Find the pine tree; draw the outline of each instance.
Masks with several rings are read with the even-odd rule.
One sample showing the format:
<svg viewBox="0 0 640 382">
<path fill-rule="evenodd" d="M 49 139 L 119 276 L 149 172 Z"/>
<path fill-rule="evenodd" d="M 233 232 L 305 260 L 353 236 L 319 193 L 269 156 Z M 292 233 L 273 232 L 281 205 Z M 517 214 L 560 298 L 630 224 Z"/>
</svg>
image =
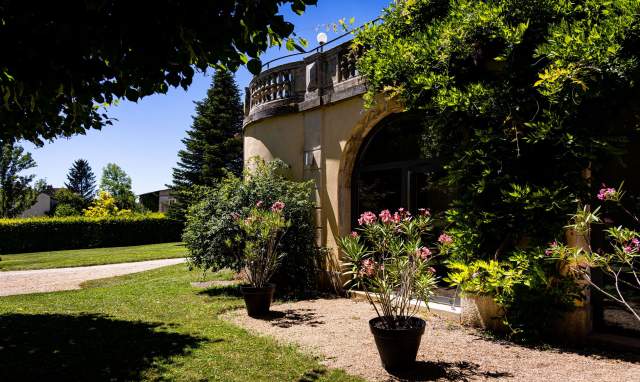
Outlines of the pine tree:
<svg viewBox="0 0 640 382">
<path fill-rule="evenodd" d="M 96 190 L 96 183 L 95 176 L 88 162 L 83 159 L 77 159 L 72 165 L 67 176 L 67 181 L 65 184 L 66 188 L 82 197 L 86 203 L 88 203 L 93 200 Z"/>
<path fill-rule="evenodd" d="M 169 186 L 177 200 L 170 210 L 170 216 L 182 220 L 188 207 L 193 201 L 194 190 L 199 186 L 212 186 L 228 172 L 238 175 L 242 172 L 243 163 L 242 152 L 242 130 L 243 110 L 238 88 L 231 72 L 219 69 L 215 74 L 210 88 L 205 99 L 196 103 L 196 111 L 191 127 L 187 132 L 187 137 L 183 139 L 184 149 L 179 151 L 178 155 L 179 159 L 177 167 L 173 169 L 173 185 Z"/>
</svg>

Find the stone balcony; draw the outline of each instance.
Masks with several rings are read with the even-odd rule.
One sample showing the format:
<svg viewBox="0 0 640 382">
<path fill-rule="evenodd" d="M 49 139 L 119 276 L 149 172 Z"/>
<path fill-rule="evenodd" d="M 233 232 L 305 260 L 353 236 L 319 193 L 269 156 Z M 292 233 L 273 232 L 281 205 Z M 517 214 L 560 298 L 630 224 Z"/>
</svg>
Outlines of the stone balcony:
<svg viewBox="0 0 640 382">
<path fill-rule="evenodd" d="M 283 114 L 299 112 L 340 101 L 364 93 L 366 89 L 362 77 L 358 75 L 356 67 L 356 54 L 351 48 L 350 40 L 326 51 L 313 53 L 302 60 L 281 65 L 265 70 L 254 78 L 245 90 L 244 125 L 269 117 Z"/>
</svg>

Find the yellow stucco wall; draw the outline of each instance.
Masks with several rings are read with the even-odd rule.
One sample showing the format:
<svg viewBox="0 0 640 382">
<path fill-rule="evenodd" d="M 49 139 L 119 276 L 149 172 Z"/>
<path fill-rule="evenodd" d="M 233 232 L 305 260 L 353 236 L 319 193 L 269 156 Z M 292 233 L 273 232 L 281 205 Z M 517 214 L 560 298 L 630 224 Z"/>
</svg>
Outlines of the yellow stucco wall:
<svg viewBox="0 0 640 382">
<path fill-rule="evenodd" d="M 400 111 L 398 107 L 382 101 L 373 109 L 364 109 L 362 97 L 358 96 L 306 111 L 270 117 L 245 125 L 244 150 L 245 161 L 254 156 L 259 156 L 267 160 L 280 158 L 292 167 L 293 176 L 298 179 L 312 179 L 316 181 L 317 220 L 319 244 L 333 249 L 337 249 L 336 238 L 347 233 L 350 228 L 350 200 L 351 196 L 350 185 L 351 172 L 362 140 L 375 124 L 391 113 Z M 304 163 L 305 153 L 314 157 L 314 165 L 305 167 Z"/>
</svg>

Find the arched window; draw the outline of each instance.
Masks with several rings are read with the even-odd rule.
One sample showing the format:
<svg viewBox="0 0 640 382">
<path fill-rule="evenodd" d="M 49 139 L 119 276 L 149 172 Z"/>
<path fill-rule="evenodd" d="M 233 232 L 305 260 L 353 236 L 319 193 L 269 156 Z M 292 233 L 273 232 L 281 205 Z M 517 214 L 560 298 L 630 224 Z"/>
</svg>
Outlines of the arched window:
<svg viewBox="0 0 640 382">
<path fill-rule="evenodd" d="M 414 214 L 420 208 L 429 208 L 435 212 L 445 211 L 450 201 L 450 193 L 437 186 L 435 181 L 441 173 L 441 165 L 430 159 L 424 151 L 424 133 L 420 121 L 407 114 L 401 114 L 386 118 L 371 132 L 361 147 L 352 178 L 352 218 L 354 222 L 360 214 L 366 211 L 378 212 L 384 209 L 394 210 L 400 207 L 407 208 Z"/>
</svg>

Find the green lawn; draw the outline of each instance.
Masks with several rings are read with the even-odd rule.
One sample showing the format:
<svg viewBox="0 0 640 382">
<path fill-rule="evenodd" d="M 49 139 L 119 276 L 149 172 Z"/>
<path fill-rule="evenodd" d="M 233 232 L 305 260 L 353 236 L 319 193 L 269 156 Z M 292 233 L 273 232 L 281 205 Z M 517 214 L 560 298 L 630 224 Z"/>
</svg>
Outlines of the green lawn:
<svg viewBox="0 0 640 382">
<path fill-rule="evenodd" d="M 30 253 L 0 255 L 0 271 L 56 268 L 95 265 L 127 262 L 182 257 L 187 256 L 186 248 L 180 243 L 164 243 L 158 244 L 124 247 L 101 248 Z"/>
<path fill-rule="evenodd" d="M 189 282 L 202 280 L 202 272 L 186 270 L 183 264 L 146 272 L 88 283 L 84 289 L 76 291 L 0 297 L 0 381 L 131 381 L 149 380 L 158 381 L 361 381 L 340 371 L 326 369 L 310 356 L 303 354 L 295 347 L 279 345 L 270 338 L 256 336 L 217 317 L 225 311 L 244 306 L 236 287 L 216 288 L 201 290 L 192 288 Z"/>
</svg>

